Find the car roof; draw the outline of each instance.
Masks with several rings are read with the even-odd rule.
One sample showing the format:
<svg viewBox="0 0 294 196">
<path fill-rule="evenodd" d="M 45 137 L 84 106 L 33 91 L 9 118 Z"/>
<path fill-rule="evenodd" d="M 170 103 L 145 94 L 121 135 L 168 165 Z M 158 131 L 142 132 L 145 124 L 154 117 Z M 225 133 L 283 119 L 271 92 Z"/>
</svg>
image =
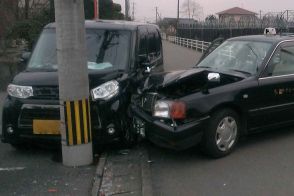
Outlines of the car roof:
<svg viewBox="0 0 294 196">
<path fill-rule="evenodd" d="M 124 30 L 128 30 L 133 31 L 137 30 L 138 26 L 151 26 L 157 28 L 158 28 L 158 26 L 153 24 L 143 23 L 129 21 L 117 20 L 86 20 L 85 23 L 85 28 L 88 29 L 107 29 Z M 47 25 L 46 24 L 45 28 L 56 28 L 56 23 L 51 23 Z"/>
<path fill-rule="evenodd" d="M 243 36 L 231 38 L 230 37 L 229 41 L 252 41 L 267 42 L 275 44 L 281 43 L 280 42 L 289 40 L 294 41 L 294 36 L 290 34 L 288 35 L 278 34 L 276 35 L 257 35 Z"/>
</svg>

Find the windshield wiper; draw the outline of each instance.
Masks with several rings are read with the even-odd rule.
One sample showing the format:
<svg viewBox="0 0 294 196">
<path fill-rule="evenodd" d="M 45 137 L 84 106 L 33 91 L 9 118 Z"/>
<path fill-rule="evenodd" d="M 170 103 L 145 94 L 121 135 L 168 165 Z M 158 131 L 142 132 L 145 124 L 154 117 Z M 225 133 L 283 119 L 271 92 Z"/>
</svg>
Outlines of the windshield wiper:
<svg viewBox="0 0 294 196">
<path fill-rule="evenodd" d="M 205 66 L 197 66 L 197 65 L 194 67 L 203 68 L 207 68 L 211 69 L 213 67 Z"/>
<path fill-rule="evenodd" d="M 248 75 L 250 75 L 251 77 L 252 73 L 246 71 L 234 69 L 229 69 L 229 70 L 241 73 Z"/>
</svg>

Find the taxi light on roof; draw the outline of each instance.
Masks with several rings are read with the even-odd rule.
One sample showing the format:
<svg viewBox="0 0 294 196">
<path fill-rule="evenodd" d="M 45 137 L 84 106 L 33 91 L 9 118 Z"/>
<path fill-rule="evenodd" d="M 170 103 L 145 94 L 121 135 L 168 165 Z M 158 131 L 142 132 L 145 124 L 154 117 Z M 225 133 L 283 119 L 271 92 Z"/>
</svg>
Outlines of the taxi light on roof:
<svg viewBox="0 0 294 196">
<path fill-rule="evenodd" d="M 276 35 L 277 33 L 276 34 L 276 29 L 274 28 L 265 28 L 264 33 L 266 35 Z"/>
</svg>

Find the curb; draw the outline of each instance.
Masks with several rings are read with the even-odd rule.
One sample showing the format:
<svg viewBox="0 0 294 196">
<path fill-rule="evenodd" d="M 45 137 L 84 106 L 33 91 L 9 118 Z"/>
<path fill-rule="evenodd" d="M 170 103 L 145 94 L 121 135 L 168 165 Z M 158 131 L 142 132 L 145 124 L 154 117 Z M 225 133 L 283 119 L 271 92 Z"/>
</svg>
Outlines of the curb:
<svg viewBox="0 0 294 196">
<path fill-rule="evenodd" d="M 99 193 L 103 177 L 104 169 L 104 167 L 106 163 L 107 158 L 107 154 L 105 153 L 104 153 L 100 156 L 98 165 L 96 171 L 93 184 L 92 187 L 91 195 L 94 196 L 99 196 Z"/>
<path fill-rule="evenodd" d="M 138 147 L 136 151 L 137 155 L 135 155 L 135 159 L 134 160 L 139 165 L 140 169 L 137 174 L 140 179 L 141 177 L 141 183 L 139 187 L 138 188 L 139 191 L 141 191 L 140 195 L 145 196 L 152 196 L 153 194 L 152 184 L 151 171 L 151 167 L 150 165 L 151 163 L 148 152 L 144 147 L 140 146 Z M 106 174 L 107 176 L 107 171 L 105 171 L 106 164 L 108 164 L 110 164 L 110 166 L 108 165 L 107 166 L 108 168 L 111 167 L 111 157 L 112 156 L 106 153 L 104 153 L 100 156 L 92 186 L 91 196 L 98 196 L 100 195 L 102 190 L 102 185 L 105 183 L 104 178 Z M 133 158 L 133 155 L 130 156 Z"/>
</svg>

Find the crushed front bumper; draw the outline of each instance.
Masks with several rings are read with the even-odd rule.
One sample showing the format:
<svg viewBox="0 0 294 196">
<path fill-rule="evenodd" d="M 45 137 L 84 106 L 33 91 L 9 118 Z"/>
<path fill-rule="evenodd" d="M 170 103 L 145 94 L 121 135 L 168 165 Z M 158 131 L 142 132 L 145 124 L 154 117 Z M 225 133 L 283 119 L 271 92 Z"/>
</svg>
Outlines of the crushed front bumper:
<svg viewBox="0 0 294 196">
<path fill-rule="evenodd" d="M 61 134 L 35 134 L 33 131 L 33 120 L 39 120 L 60 121 L 60 106 L 58 100 L 27 99 L 19 99 L 7 96 L 3 106 L 2 125 L 2 132 L 1 141 L 5 143 L 11 143 L 34 140 L 39 141 L 44 140 L 61 142 Z M 119 140 L 123 128 L 121 122 L 125 122 L 124 118 L 126 118 L 126 104 L 120 96 L 110 101 L 106 102 L 91 102 L 91 122 L 93 141 L 102 144 Z M 107 131 L 108 127 L 115 128 L 115 133 L 109 134 Z M 13 129 L 13 133 L 8 133 L 8 128 Z"/>
<path fill-rule="evenodd" d="M 199 144 L 202 139 L 203 134 L 208 121 L 210 117 L 208 116 L 194 121 L 189 123 L 177 126 L 172 126 L 165 123 L 153 117 L 138 107 L 133 105 L 131 109 L 134 116 L 134 128 L 137 133 L 145 134 L 147 139 L 159 146 L 172 149 L 179 150 L 183 150 L 196 145 Z"/>
</svg>

